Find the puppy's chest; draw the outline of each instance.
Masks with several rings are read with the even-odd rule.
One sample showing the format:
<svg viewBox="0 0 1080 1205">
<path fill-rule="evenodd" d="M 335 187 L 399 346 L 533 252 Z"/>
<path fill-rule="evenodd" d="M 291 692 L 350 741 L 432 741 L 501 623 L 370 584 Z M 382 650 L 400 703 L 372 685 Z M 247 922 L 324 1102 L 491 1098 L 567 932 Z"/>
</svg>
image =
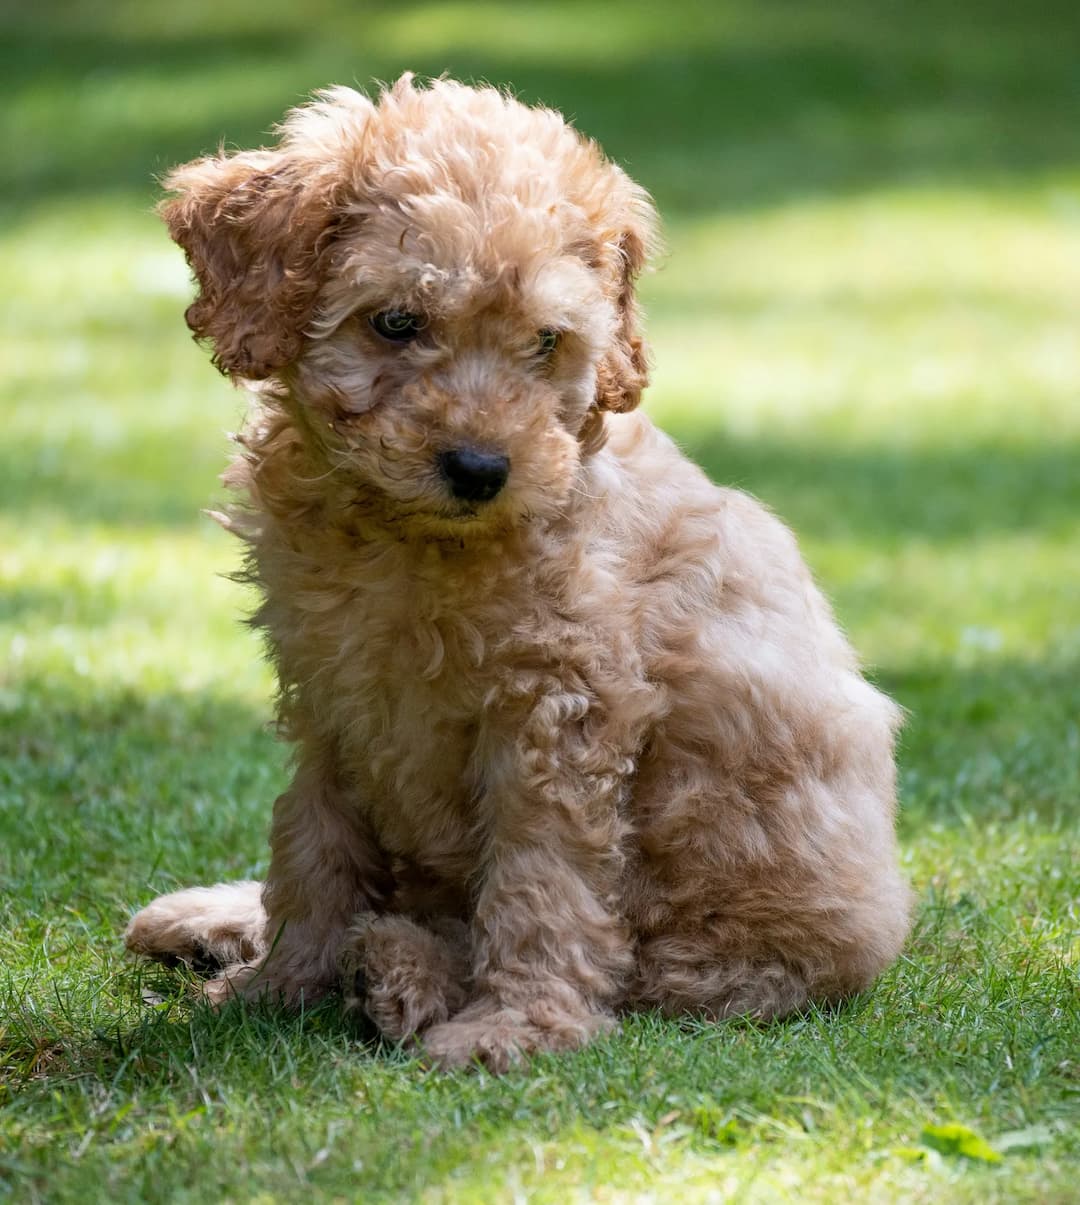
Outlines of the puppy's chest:
<svg viewBox="0 0 1080 1205">
<path fill-rule="evenodd" d="M 395 582 L 393 590 L 356 587 L 337 598 L 338 605 L 303 618 L 295 612 L 285 621 L 291 653 L 282 667 L 303 696 L 304 709 L 333 740 L 357 789 L 357 806 L 363 808 L 387 851 L 449 879 L 462 879 L 470 873 L 486 836 L 477 805 L 483 791 L 494 741 L 514 740 L 514 725 L 524 720 L 533 697 L 565 687 L 577 701 L 592 696 L 596 666 L 613 660 L 604 650 L 618 638 L 593 616 L 570 616 L 533 577 L 488 578 L 483 597 L 468 599 L 464 590 L 434 589 L 416 574 Z"/>
<path fill-rule="evenodd" d="M 474 755 L 483 702 L 482 684 L 475 666 L 462 658 L 461 635 L 454 624 L 402 614 L 398 622 L 363 623 L 366 639 L 350 664 L 341 668 L 334 693 L 339 717 L 337 739 L 351 775 L 363 786 L 364 804 L 391 853 L 422 859 L 427 850 L 440 846 L 453 857 L 471 842 L 473 800 L 479 785 Z"/>
</svg>

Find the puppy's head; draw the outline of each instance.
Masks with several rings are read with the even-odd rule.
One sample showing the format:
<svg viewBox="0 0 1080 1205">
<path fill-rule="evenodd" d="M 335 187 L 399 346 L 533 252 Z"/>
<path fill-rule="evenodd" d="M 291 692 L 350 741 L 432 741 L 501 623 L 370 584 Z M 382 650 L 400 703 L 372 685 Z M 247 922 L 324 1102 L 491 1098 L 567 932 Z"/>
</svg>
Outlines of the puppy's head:
<svg viewBox="0 0 1080 1205">
<path fill-rule="evenodd" d="M 200 293 L 186 314 L 194 334 L 210 343 L 217 367 L 235 378 L 265 381 L 297 411 L 307 438 L 339 484 L 348 481 L 356 502 L 403 532 L 455 536 L 470 527 L 502 527 L 563 509 L 582 456 L 602 439 L 602 413 L 636 406 L 648 376 L 633 286 L 652 244 L 654 214 L 646 194 L 553 112 L 528 108 L 496 91 L 441 81 L 420 89 L 406 76 L 374 103 L 350 89 L 335 89 L 286 117 L 276 149 L 202 159 L 172 172 L 162 213 L 196 273 Z"/>
</svg>

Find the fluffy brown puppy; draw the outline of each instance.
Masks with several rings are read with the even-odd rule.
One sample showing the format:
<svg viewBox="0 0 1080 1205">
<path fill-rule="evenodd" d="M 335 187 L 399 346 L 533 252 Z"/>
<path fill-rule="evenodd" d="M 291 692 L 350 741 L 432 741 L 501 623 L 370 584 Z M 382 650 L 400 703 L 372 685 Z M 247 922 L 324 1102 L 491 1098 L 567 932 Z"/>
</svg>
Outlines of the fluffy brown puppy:
<svg viewBox="0 0 1080 1205">
<path fill-rule="evenodd" d="M 174 171 L 162 212 L 199 282 L 187 320 L 220 369 L 253 389 L 252 412 L 228 480 L 247 500 L 231 517 L 264 600 L 257 614 L 280 678 L 280 725 L 296 746 L 296 778 L 274 806 L 268 881 L 180 892 L 155 901 L 131 921 L 127 943 L 143 955 L 223 964 L 206 989 L 212 999 L 263 993 L 308 1002 L 342 983 L 389 1038 L 418 1037 L 432 1060 L 504 1068 L 528 1052 L 578 1048 L 625 1007 L 768 1018 L 860 989 L 896 957 L 908 929 L 909 893 L 898 871 L 893 827 L 895 706 L 867 684 L 785 527 L 745 494 L 716 487 L 634 408 L 648 373 L 633 285 L 654 241 L 649 197 L 554 112 L 528 108 L 495 90 L 442 81 L 420 88 L 407 76 L 374 101 L 342 87 L 287 115 L 276 148 L 205 158 Z"/>
</svg>

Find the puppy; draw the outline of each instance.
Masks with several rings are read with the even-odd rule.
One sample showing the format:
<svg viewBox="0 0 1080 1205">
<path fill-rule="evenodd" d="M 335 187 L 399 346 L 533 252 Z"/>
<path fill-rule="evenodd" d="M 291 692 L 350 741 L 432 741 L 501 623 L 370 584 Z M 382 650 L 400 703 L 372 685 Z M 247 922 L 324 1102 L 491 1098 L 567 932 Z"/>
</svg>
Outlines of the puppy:
<svg viewBox="0 0 1080 1205">
<path fill-rule="evenodd" d="M 569 1051 L 611 1027 L 620 1008 L 767 1019 L 862 989 L 896 957 L 908 929 L 909 892 L 898 871 L 893 827 L 895 706 L 867 683 L 785 527 L 748 496 L 715 486 L 635 409 L 648 378 L 635 286 L 655 240 L 650 198 L 557 114 L 444 79 L 420 88 L 407 75 L 373 101 L 342 87 L 287 115 L 275 148 L 204 158 L 174 171 L 161 212 L 199 282 L 186 320 L 219 369 L 252 389 L 252 411 L 226 481 L 246 499 L 226 521 L 246 543 L 248 571 L 263 599 L 256 615 L 280 679 L 279 723 L 296 750 L 296 777 L 274 806 L 268 880 L 178 892 L 155 901 L 131 921 L 126 942 L 136 953 L 221 967 L 205 988 L 211 1000 L 267 994 L 294 1005 L 341 986 L 389 1039 L 417 1039 L 432 1061 L 504 1068 L 535 1051 Z"/>
</svg>

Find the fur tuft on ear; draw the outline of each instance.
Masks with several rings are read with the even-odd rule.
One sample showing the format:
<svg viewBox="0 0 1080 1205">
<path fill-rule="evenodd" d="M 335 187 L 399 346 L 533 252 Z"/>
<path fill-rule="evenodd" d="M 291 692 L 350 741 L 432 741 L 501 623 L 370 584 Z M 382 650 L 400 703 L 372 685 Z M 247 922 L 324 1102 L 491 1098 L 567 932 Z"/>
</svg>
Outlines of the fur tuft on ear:
<svg viewBox="0 0 1080 1205">
<path fill-rule="evenodd" d="M 623 199 L 622 221 L 614 239 L 614 255 L 610 256 L 615 284 L 613 292 L 617 311 L 617 323 L 612 344 L 598 368 L 596 403 L 599 409 L 612 412 L 626 412 L 636 407 L 649 380 L 649 350 L 642 333 L 641 315 L 636 297 L 635 284 L 655 248 L 657 241 L 655 212 L 648 195 L 619 172 L 630 197 Z"/>
<path fill-rule="evenodd" d="M 368 100 L 350 89 L 339 88 L 320 93 L 314 102 L 291 112 L 281 128 L 282 142 L 277 149 L 205 157 L 173 170 L 163 184 L 172 195 L 158 205 L 173 239 L 182 247 L 199 285 L 199 294 L 185 314 L 195 338 L 206 341 L 213 347 L 213 362 L 224 374 L 261 380 L 290 363 L 300 353 L 304 329 L 311 318 L 322 279 L 321 261 L 333 234 L 349 156 L 342 151 L 358 147 L 372 107 Z M 334 147 L 340 154 L 326 155 L 326 147 Z"/>
</svg>

